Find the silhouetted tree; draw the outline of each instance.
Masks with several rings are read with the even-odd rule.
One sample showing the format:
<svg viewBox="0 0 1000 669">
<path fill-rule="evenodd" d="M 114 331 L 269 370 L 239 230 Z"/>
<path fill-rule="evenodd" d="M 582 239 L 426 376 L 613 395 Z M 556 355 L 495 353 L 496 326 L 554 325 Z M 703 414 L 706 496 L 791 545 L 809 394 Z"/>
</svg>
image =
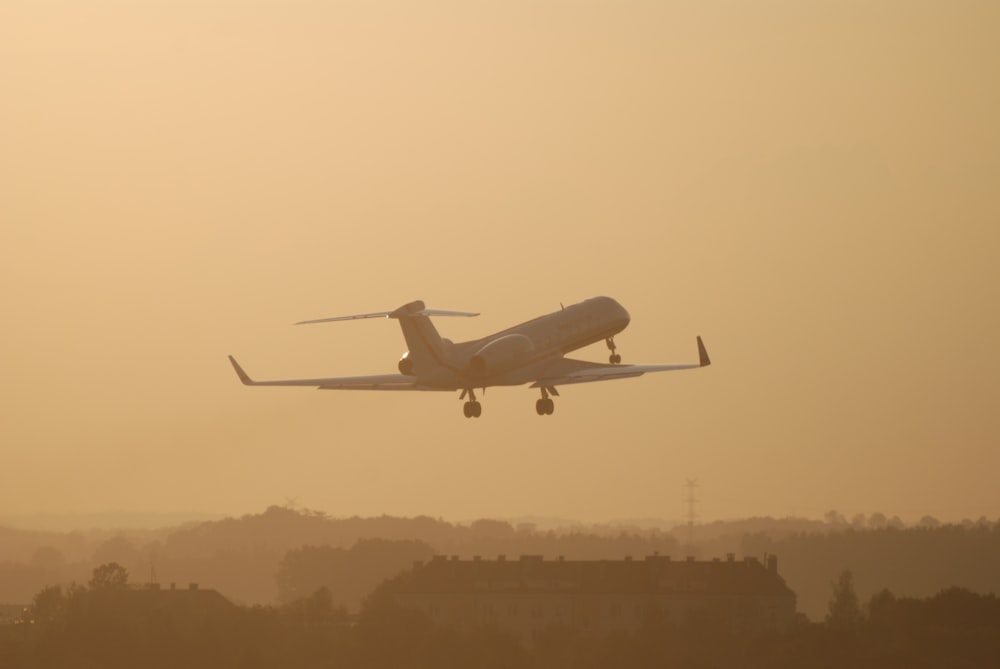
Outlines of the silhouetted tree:
<svg viewBox="0 0 1000 669">
<path fill-rule="evenodd" d="M 862 613 L 857 595 L 854 588 L 852 571 L 844 570 L 835 582 L 831 582 L 832 592 L 832 598 L 829 605 L 829 611 L 826 617 L 826 622 L 832 627 L 842 629 L 854 629 L 862 622 Z"/>
<path fill-rule="evenodd" d="M 379 583 L 412 566 L 415 561 L 428 560 L 433 554 L 433 550 L 427 545 L 420 541 L 370 539 L 359 541 L 349 550 L 328 546 L 305 546 L 287 552 L 275 575 L 281 601 L 291 601 L 305 597 L 319 588 L 326 588 L 334 604 L 356 609 L 362 600 Z"/>
<path fill-rule="evenodd" d="M 90 590 L 99 590 L 123 588 L 128 584 L 128 571 L 116 562 L 111 562 L 100 565 L 93 570 L 93 575 L 89 583 Z"/>
<path fill-rule="evenodd" d="M 346 622 L 349 618 L 347 610 L 343 607 L 335 607 L 330 590 L 325 586 L 319 588 L 311 595 L 292 601 L 280 609 L 281 614 L 293 623 L 304 626 L 328 624 L 334 622 Z"/>
<path fill-rule="evenodd" d="M 824 519 L 827 524 L 837 526 L 842 526 L 847 524 L 847 520 L 843 514 L 835 510 L 830 510 L 824 514 Z"/>
<path fill-rule="evenodd" d="M 505 537 L 514 533 L 514 528 L 506 521 L 490 519 L 480 519 L 473 522 L 470 529 L 475 533 L 485 536 L 498 537 Z"/>
<path fill-rule="evenodd" d="M 37 624 L 47 624 L 59 618 L 65 614 L 67 606 L 67 598 L 60 585 L 46 586 L 34 596 L 31 607 L 31 617 Z"/>
</svg>

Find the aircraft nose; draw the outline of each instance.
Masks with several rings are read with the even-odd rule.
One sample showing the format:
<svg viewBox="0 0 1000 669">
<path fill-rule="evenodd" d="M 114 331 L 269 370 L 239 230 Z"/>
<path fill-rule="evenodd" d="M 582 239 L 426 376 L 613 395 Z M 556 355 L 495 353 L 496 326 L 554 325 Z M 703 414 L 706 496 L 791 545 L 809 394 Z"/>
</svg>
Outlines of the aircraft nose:
<svg viewBox="0 0 1000 669">
<path fill-rule="evenodd" d="M 612 298 L 606 298 L 610 307 L 610 311 L 612 315 L 612 319 L 619 331 L 627 326 L 630 321 L 630 315 L 626 309 L 618 302 Z"/>
<path fill-rule="evenodd" d="M 629 324 L 630 320 L 630 315 L 626 309 L 620 304 L 616 302 L 617 312 L 617 318 L 621 323 L 621 327 L 623 328 Z"/>
</svg>

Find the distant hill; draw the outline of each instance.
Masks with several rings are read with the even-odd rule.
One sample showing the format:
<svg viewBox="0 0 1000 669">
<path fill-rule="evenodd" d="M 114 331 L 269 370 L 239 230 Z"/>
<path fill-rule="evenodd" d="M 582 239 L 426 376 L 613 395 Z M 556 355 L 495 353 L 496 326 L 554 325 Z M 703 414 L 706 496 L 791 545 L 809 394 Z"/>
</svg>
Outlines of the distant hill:
<svg viewBox="0 0 1000 669">
<path fill-rule="evenodd" d="M 36 514 L 24 515 L 4 514 L 0 515 L 0 527 L 45 532 L 71 532 L 145 530 L 173 527 L 190 523 L 216 520 L 225 517 L 225 514 L 201 512 L 176 512 L 154 513 L 121 511 L 81 514 Z"/>
<path fill-rule="evenodd" d="M 426 517 L 332 518 L 322 512 L 272 506 L 261 513 L 195 523 L 180 527 L 143 531 L 72 533 L 34 532 L 8 529 L 0 531 L 0 601 L 24 602 L 45 585 L 76 580 L 83 582 L 96 564 L 114 561 L 127 567 L 134 582 L 197 583 L 214 588 L 239 603 L 273 603 L 279 593 L 274 576 L 287 553 L 307 545 L 351 549 L 361 540 L 420 541 L 435 552 L 467 556 L 537 554 L 553 559 L 561 555 L 581 559 L 620 559 L 626 555 L 679 553 L 677 539 L 657 530 L 631 532 L 617 528 L 540 531 L 525 522 L 514 528 L 508 521 L 484 519 L 464 525 Z"/>
<path fill-rule="evenodd" d="M 115 561 L 129 569 L 132 582 L 197 583 L 216 590 L 239 604 L 273 603 L 279 600 L 278 574 L 290 553 L 322 562 L 326 554 L 337 575 L 308 578 L 302 583 L 343 582 L 341 571 L 354 569 L 353 552 L 360 542 L 379 540 L 424 548 L 418 550 L 467 558 L 528 555 L 579 560 L 638 558 L 656 553 L 680 559 L 690 554 L 700 559 L 723 558 L 727 553 L 761 558 L 765 553 L 779 556 L 779 572 L 798 596 L 799 610 L 816 620 L 824 616 L 831 592 L 830 584 L 844 568 L 853 570 L 860 597 L 866 598 L 884 586 L 903 596 L 929 596 L 946 587 L 959 586 L 978 592 L 1000 592 L 1000 572 L 995 567 L 1000 556 L 1000 525 L 983 519 L 949 526 L 927 517 L 916 527 L 906 527 L 897 519 L 876 514 L 847 521 L 832 511 L 824 521 L 799 518 L 750 518 L 695 525 L 692 546 L 686 524 L 667 529 L 623 522 L 553 528 L 540 519 L 482 519 L 462 524 L 423 516 L 404 518 L 387 516 L 334 518 L 322 512 L 273 506 L 259 513 L 149 530 L 45 532 L 0 528 L 0 603 L 27 603 L 44 585 L 86 581 L 95 565 Z M 362 595 L 357 589 L 334 594 L 335 600 L 355 609 Z M 385 565 L 405 565 L 410 558 L 385 561 Z M 321 565 L 315 565 L 313 574 L 323 574 Z M 378 575 L 366 574 L 366 584 Z"/>
</svg>

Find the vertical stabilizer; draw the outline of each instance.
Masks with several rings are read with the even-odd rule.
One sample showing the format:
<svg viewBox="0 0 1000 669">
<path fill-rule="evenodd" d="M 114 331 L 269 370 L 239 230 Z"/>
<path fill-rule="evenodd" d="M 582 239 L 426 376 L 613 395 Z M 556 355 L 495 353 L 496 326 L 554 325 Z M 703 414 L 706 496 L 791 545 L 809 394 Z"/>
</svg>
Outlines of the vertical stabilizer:
<svg viewBox="0 0 1000 669">
<path fill-rule="evenodd" d="M 398 319 L 408 350 L 407 358 L 412 364 L 413 373 L 419 376 L 425 376 L 442 367 L 453 367 L 446 350 L 450 342 L 442 339 L 429 317 L 435 311 L 426 309 L 424 302 L 418 300 L 404 305 L 389 313 L 388 317 Z"/>
</svg>

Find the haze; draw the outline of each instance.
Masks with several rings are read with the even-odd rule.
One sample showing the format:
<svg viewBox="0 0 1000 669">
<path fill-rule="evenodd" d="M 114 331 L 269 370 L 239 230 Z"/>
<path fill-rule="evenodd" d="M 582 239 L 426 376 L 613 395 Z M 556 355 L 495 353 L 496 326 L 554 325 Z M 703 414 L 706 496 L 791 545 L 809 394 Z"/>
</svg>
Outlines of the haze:
<svg viewBox="0 0 1000 669">
<path fill-rule="evenodd" d="M 5 514 L 251 512 L 286 500 L 337 515 L 428 515 L 456 519 L 533 514 L 595 520 L 682 515 L 683 480 L 698 477 L 701 518 L 869 513 L 949 519 L 998 515 L 1000 274 L 1000 5 L 994 2 L 642 2 L 413 2 L 8 0 L 0 6 L 0 402 L 0 508 Z M 629 309 L 633 322 L 616 340 L 625 362 L 696 361 L 695 335 L 703 335 L 714 364 L 703 370 L 565 388 L 552 417 L 538 417 L 528 388 L 490 390 L 480 420 L 465 420 L 456 396 L 444 393 L 356 393 L 241 387 L 225 357 L 232 353 L 259 379 L 393 372 L 404 345 L 396 322 L 369 321 L 294 328 L 297 320 L 388 309 L 420 298 L 433 308 L 481 311 L 480 318 L 438 320 L 443 337 L 474 338 L 593 295 L 611 295 Z M 608 353 L 597 345 L 577 356 L 602 362 Z"/>
</svg>

